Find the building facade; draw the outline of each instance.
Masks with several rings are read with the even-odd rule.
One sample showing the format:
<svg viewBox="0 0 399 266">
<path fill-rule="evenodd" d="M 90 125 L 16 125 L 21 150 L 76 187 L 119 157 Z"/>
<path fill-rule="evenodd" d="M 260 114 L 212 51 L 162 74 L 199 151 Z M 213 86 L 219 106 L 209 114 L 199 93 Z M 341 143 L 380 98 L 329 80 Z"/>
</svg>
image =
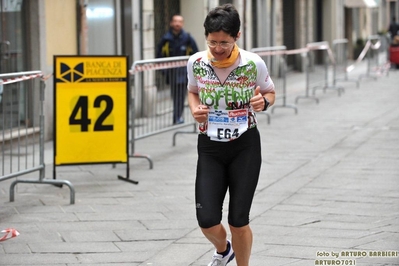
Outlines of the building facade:
<svg viewBox="0 0 399 266">
<path fill-rule="evenodd" d="M 203 26 L 203 20 L 210 9 L 220 4 L 233 3 L 239 10 L 242 22 L 242 35 L 238 42 L 239 46 L 245 49 L 285 45 L 289 50 L 305 47 L 309 42 L 327 41 L 331 44 L 334 39 L 348 38 L 351 50 L 359 40 L 365 40 L 369 36 L 386 32 L 392 17 L 399 18 L 399 0 L 199 0 L 49 0 L 0 0 L 0 73 L 9 73 L 34 70 L 41 70 L 46 74 L 51 74 L 53 70 L 53 55 L 129 55 L 130 65 L 136 60 L 155 58 L 155 46 L 164 32 L 168 30 L 169 20 L 174 13 L 181 13 L 185 19 L 185 28 L 196 40 L 200 49 L 206 49 Z M 46 139 L 52 138 L 53 105 L 53 83 L 51 77 L 46 83 Z M 294 60 L 290 63 L 292 69 L 301 69 L 301 63 Z"/>
</svg>

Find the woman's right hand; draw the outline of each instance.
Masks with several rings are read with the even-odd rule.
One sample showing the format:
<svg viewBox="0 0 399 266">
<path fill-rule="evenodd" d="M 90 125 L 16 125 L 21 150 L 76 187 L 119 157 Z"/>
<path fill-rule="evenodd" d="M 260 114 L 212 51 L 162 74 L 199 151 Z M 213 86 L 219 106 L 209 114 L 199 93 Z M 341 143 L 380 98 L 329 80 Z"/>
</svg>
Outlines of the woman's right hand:
<svg viewBox="0 0 399 266">
<path fill-rule="evenodd" d="M 208 117 L 209 110 L 208 106 L 204 105 L 198 105 L 194 110 L 192 113 L 193 116 L 195 120 L 199 123 L 203 123 L 207 121 Z"/>
</svg>

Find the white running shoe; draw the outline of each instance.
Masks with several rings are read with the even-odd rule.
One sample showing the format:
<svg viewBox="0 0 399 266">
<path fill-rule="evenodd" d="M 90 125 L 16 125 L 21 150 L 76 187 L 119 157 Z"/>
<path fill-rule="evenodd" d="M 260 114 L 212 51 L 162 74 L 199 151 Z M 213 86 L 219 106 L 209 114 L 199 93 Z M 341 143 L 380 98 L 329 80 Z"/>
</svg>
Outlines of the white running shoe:
<svg viewBox="0 0 399 266">
<path fill-rule="evenodd" d="M 234 259 L 235 255 L 230 241 L 228 239 L 229 245 L 229 251 L 227 255 L 223 257 L 220 253 L 219 255 L 215 249 L 215 251 L 211 262 L 207 265 L 210 266 L 225 266 L 231 261 Z"/>
</svg>

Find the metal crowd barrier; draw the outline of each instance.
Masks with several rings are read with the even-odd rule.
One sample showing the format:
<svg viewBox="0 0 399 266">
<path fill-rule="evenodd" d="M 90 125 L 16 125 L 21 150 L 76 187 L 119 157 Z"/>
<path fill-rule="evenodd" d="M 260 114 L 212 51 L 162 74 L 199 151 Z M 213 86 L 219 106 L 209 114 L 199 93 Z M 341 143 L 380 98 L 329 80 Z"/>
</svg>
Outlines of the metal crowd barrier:
<svg viewBox="0 0 399 266">
<path fill-rule="evenodd" d="M 359 80 L 355 79 L 349 79 L 348 74 L 348 57 L 349 59 L 348 50 L 348 39 L 338 39 L 333 41 L 333 50 L 335 59 L 335 63 L 333 66 L 333 83 L 334 87 L 338 82 L 342 81 L 345 82 L 355 82 L 357 87 L 359 87 Z"/>
<path fill-rule="evenodd" d="M 306 78 L 306 94 L 303 96 L 299 96 L 296 98 L 296 102 L 301 98 L 309 98 L 313 99 L 318 103 L 320 99 L 314 96 L 317 89 L 323 89 L 324 92 L 328 89 L 332 89 L 338 91 L 338 95 L 340 96 L 342 91 L 344 91 L 344 88 L 336 85 L 330 84 L 329 79 L 329 67 L 336 63 L 332 52 L 329 47 L 328 42 L 316 42 L 314 43 L 308 43 L 306 47 L 308 50 L 307 55 Z M 312 96 L 308 94 L 312 89 Z"/>
<path fill-rule="evenodd" d="M 150 163 L 150 168 L 152 168 L 152 161 L 149 156 L 135 153 L 135 141 L 144 138 L 168 131 L 177 129 L 188 126 L 193 126 L 193 131 L 178 131 L 173 134 L 173 145 L 175 145 L 177 135 L 183 133 L 196 133 L 196 122 L 192 116 L 186 101 L 187 97 L 187 85 L 186 81 L 187 77 L 186 70 L 187 62 L 190 56 L 181 56 L 179 57 L 174 57 L 135 61 L 132 66 L 130 71 L 132 79 L 133 92 L 130 106 L 131 110 L 131 144 L 130 157 L 146 158 Z M 182 116 L 174 119 L 173 111 L 178 108 L 183 109 Z M 174 97 L 181 97 L 179 101 L 173 101 Z M 185 86 L 179 86 L 180 82 L 186 84 Z"/>
<path fill-rule="evenodd" d="M 15 186 L 19 183 L 44 184 L 49 184 L 58 186 L 67 185 L 70 189 L 70 203 L 74 205 L 75 199 L 75 192 L 74 188 L 70 182 L 66 180 L 50 180 L 44 179 L 45 172 L 44 153 L 44 95 L 45 83 L 42 77 L 42 71 L 32 71 L 28 72 L 23 72 L 4 74 L 0 74 L 0 136 L 1 144 L 0 181 L 4 181 L 9 179 L 18 177 L 39 171 L 39 180 L 28 180 L 17 179 L 11 183 L 10 190 L 10 202 L 14 201 L 15 194 L 14 192 Z"/>
<path fill-rule="evenodd" d="M 271 113 L 273 113 L 275 108 L 290 108 L 294 109 L 296 114 L 298 110 L 296 106 L 292 104 L 287 104 L 287 96 L 286 75 L 287 71 L 286 52 L 286 46 L 276 46 L 272 47 L 255 48 L 251 50 L 251 51 L 259 55 L 265 62 L 268 68 L 269 73 L 275 85 L 276 93 L 276 102 L 271 108 Z M 268 116 L 268 123 L 270 123 L 270 116 L 266 113 Z"/>
</svg>

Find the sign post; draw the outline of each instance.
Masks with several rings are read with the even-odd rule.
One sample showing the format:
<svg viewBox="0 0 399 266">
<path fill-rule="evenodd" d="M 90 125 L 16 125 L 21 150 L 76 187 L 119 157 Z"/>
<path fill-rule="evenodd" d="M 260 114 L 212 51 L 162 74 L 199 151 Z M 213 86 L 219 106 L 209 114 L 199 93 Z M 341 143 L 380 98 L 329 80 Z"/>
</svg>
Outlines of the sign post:
<svg viewBox="0 0 399 266">
<path fill-rule="evenodd" d="M 128 128 L 129 82 L 128 61 L 126 56 L 54 56 L 54 177 L 55 175 L 55 166 L 83 164 L 126 163 L 127 167 L 127 180 L 129 175 Z"/>
</svg>

